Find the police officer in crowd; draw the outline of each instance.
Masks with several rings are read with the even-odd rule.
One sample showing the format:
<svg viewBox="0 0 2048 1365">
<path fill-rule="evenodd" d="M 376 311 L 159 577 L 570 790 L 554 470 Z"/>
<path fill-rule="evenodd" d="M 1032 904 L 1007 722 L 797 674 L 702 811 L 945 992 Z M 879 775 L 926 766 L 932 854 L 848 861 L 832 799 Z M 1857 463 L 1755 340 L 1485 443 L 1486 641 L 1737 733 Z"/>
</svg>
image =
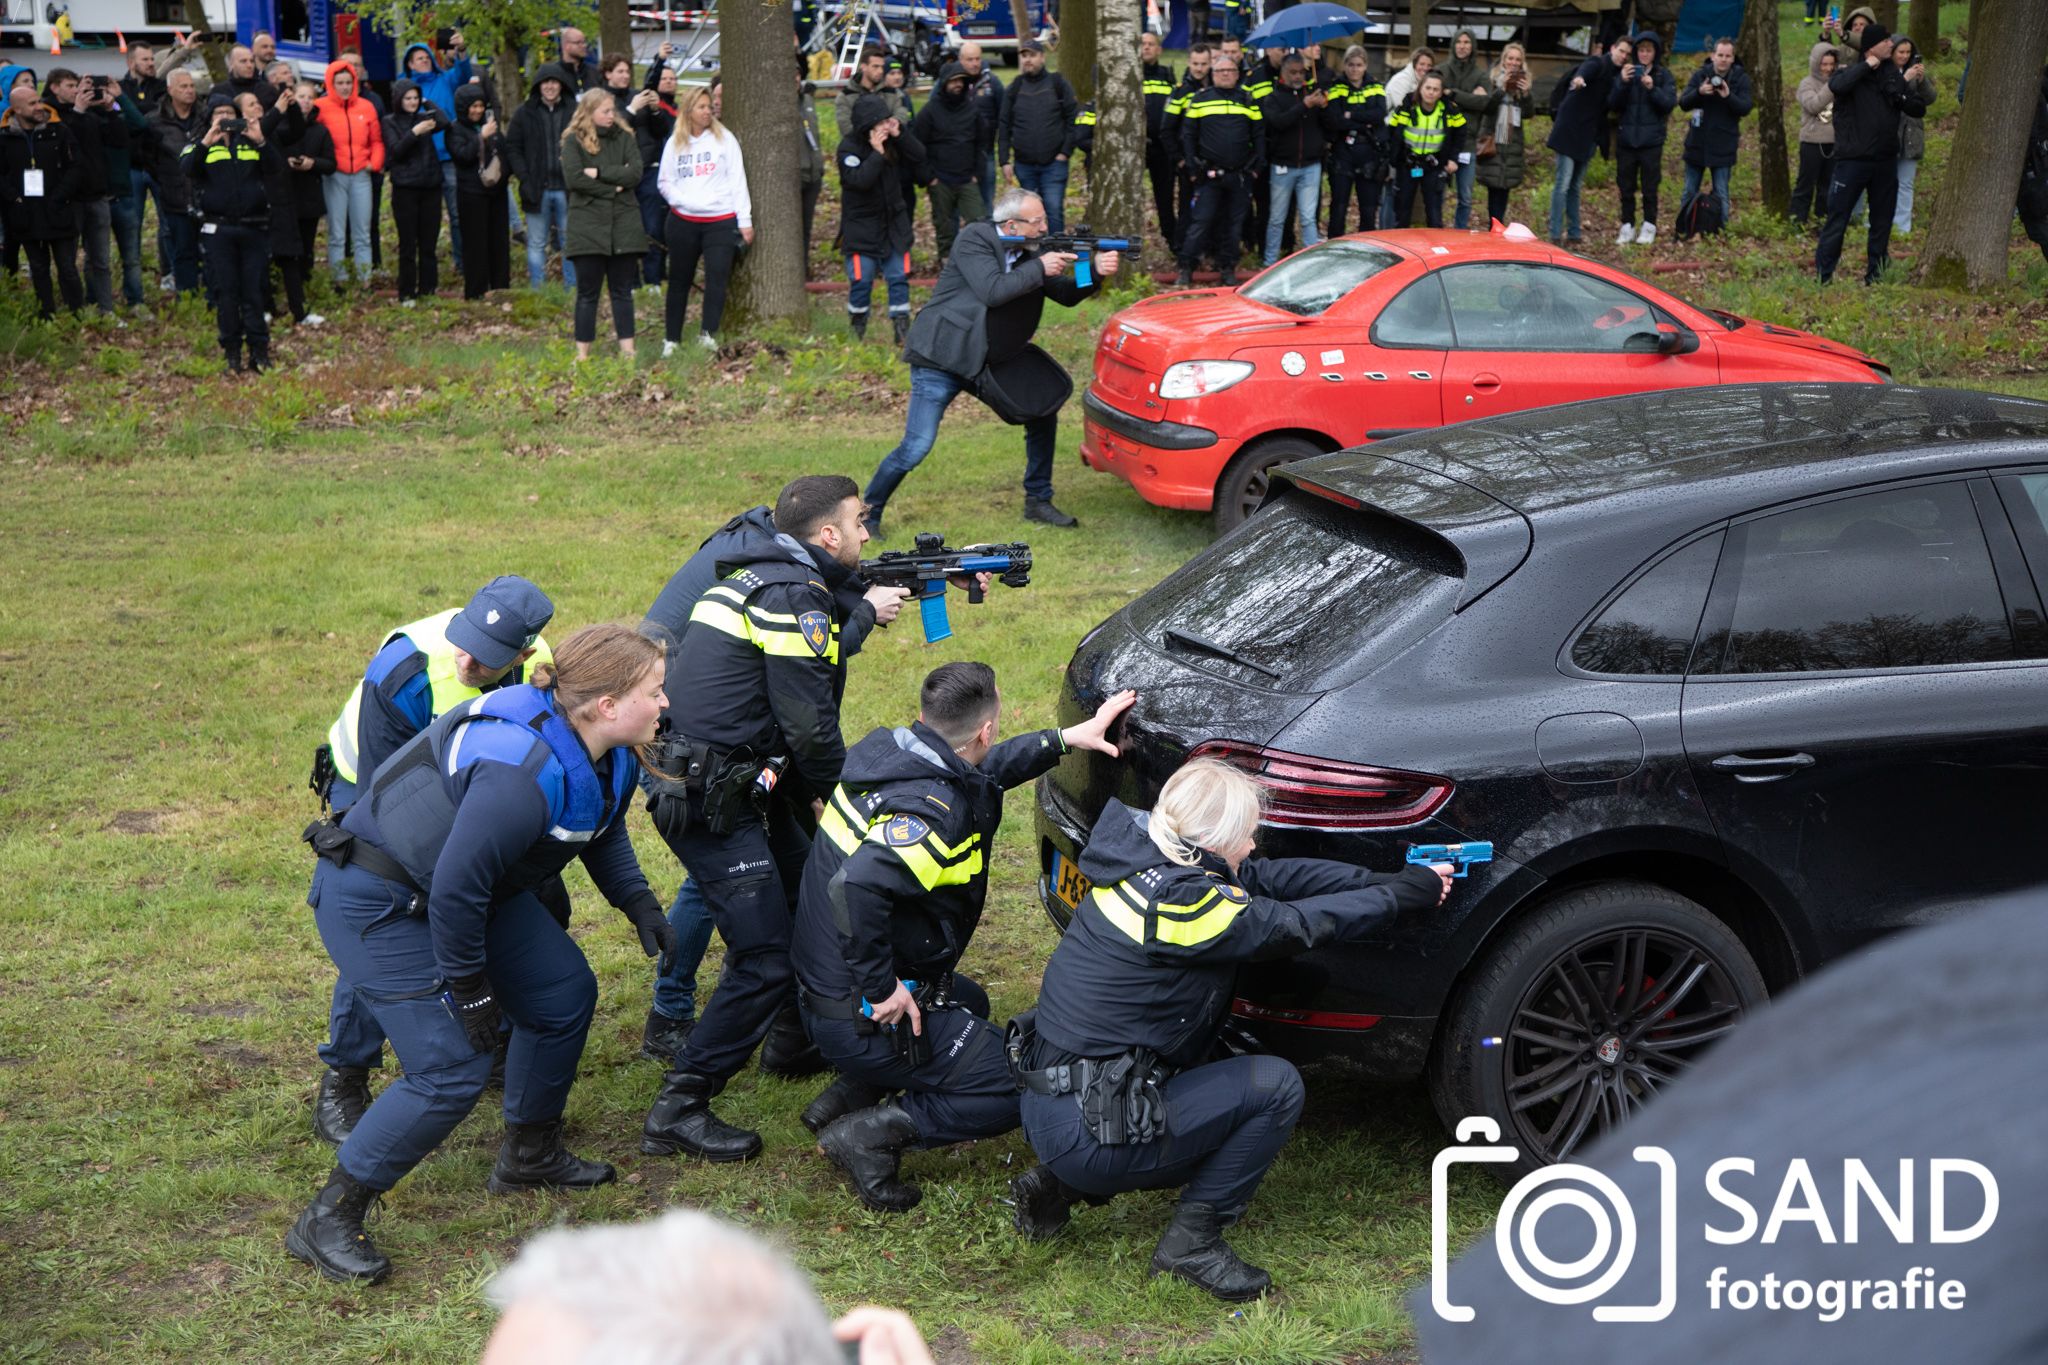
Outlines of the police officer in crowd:
<svg viewBox="0 0 2048 1365">
<path fill-rule="evenodd" d="M 1164 107 L 1160 128 L 1160 139 L 1172 160 L 1175 177 L 1175 225 L 1168 242 L 1177 255 L 1190 221 L 1195 184 L 1186 167 L 1181 134 L 1187 105 L 1210 84 L 1212 50 L 1208 42 L 1196 42 L 1189 49 L 1187 71 L 1173 87 Z"/>
<path fill-rule="evenodd" d="M 1016 1225 L 1036 1240 L 1058 1233 L 1077 1199 L 1097 1202 L 1126 1190 L 1184 1186 L 1180 1202 L 1152 1257 L 1152 1273 L 1172 1273 L 1229 1302 L 1253 1299 L 1270 1288 L 1270 1275 L 1238 1258 L 1221 1231 L 1240 1216 L 1293 1129 L 1305 1097 L 1299 1073 L 1284 1059 L 1258 1053 L 1209 1062 L 1241 962 L 1297 955 L 1327 943 L 1368 939 L 1384 932 L 1397 917 L 1439 906 L 1450 888 L 1449 866 L 1409 867 L 1391 877 L 1321 858 L 1252 858 L 1261 794 L 1248 775 L 1214 760 L 1195 760 L 1169 777 L 1150 813 L 1110 799 L 1093 828 L 1078 866 L 1093 885 L 1046 966 L 1039 1005 L 1014 1021 L 1025 1133 L 1044 1164 L 1012 1181 Z"/>
<path fill-rule="evenodd" d="M 248 368 L 261 373 L 269 367 L 269 335 L 267 315 L 271 207 L 268 182 L 276 171 L 277 154 L 266 139 L 260 121 L 250 123 L 235 107 L 234 97 L 223 90 L 211 95 L 208 105 L 210 124 L 203 137 L 183 149 L 179 164 L 193 191 L 209 283 L 216 307 L 218 337 L 230 372 L 243 371 L 245 343 Z"/>
<path fill-rule="evenodd" d="M 1346 234 L 1350 200 L 1356 195 L 1359 213 L 1357 230 L 1371 232 L 1377 227 L 1382 167 L 1386 165 L 1386 93 L 1380 82 L 1370 76 L 1366 50 L 1354 44 L 1345 51 L 1340 80 L 1329 90 L 1329 103 L 1325 113 L 1329 144 L 1330 195 L 1327 236 L 1334 237 Z"/>
<path fill-rule="evenodd" d="M 760 1153 L 760 1135 L 722 1123 L 708 1105 L 778 1022 L 800 1040 L 788 952 L 796 894 L 820 799 L 837 785 L 845 756 L 838 715 L 845 682 L 843 640 L 850 620 L 858 633 L 894 619 L 908 593 L 899 588 L 872 588 L 849 606 L 845 589 L 857 574 L 861 546 L 868 540 L 858 486 L 843 476 L 811 475 L 792 481 L 777 499 L 772 533 L 750 526 L 716 563 L 720 576 L 696 601 L 690 612 L 689 648 L 679 654 L 664 750 L 668 775 L 649 803 L 656 827 L 700 889 L 727 950 L 716 993 L 681 1048 L 645 1121 L 642 1149 L 651 1154 L 683 1152 L 711 1161 L 740 1161 Z M 786 1074 L 816 1067 L 796 1052 L 781 1067 Z"/>
<path fill-rule="evenodd" d="M 1211 61 L 1211 86 L 1189 100 L 1182 113 L 1182 151 L 1188 174 L 1196 185 L 1190 219 L 1180 245 L 1177 287 L 1192 286 L 1192 272 L 1206 247 L 1214 255 L 1224 287 L 1233 287 L 1254 181 L 1265 172 L 1265 142 L 1262 114 L 1257 102 L 1238 86 L 1238 59 L 1224 52 Z"/>
<path fill-rule="evenodd" d="M 1175 77 L 1171 68 L 1161 63 L 1162 47 L 1159 35 L 1148 31 L 1140 37 L 1141 79 L 1145 110 L 1146 142 L 1146 171 L 1163 236 L 1170 242 L 1176 239 L 1176 179 L 1177 149 L 1170 147 L 1165 137 L 1165 110 L 1175 91 Z"/>
<path fill-rule="evenodd" d="M 953 662 L 930 672 L 921 689 L 919 720 L 908 727 L 877 728 L 853 747 L 825 809 L 803 878 L 791 948 L 805 1028 L 841 1076 L 803 1115 L 827 1157 L 846 1172 L 860 1201 L 879 1212 L 903 1212 L 918 1203 L 922 1191 L 898 1179 L 901 1151 L 999 1135 L 1018 1126 L 1018 1094 L 982 986 L 955 971 L 981 917 L 1004 792 L 1037 778 L 1075 748 L 1118 754 L 1104 735 L 1136 698 L 1129 691 L 1110 698 L 1090 721 L 1062 730 L 1039 730 L 999 743 L 1000 699 L 993 669 L 980 662 Z"/>
<path fill-rule="evenodd" d="M 485 1088 L 503 1017 L 512 1021 L 503 1109 L 507 1130 L 488 1184 L 494 1192 L 595 1186 L 614 1178 L 611 1165 L 579 1159 L 561 1145 L 562 1116 L 596 1004 L 596 980 L 581 951 L 532 891 L 579 857 L 600 891 L 633 922 L 648 953 L 673 952 L 674 938 L 639 865 L 623 821 L 644 749 L 653 739 L 664 700 L 662 646 L 625 627 L 600 624 L 573 633 L 532 683 L 500 688 L 444 715 L 381 764 L 339 825 L 323 822 L 307 832 L 319 858 L 309 899 L 324 944 L 344 978 L 356 986 L 398 1054 L 404 1073 L 380 1094 L 343 1143 L 330 1179 L 287 1234 L 286 1249 L 331 1279 L 379 1281 L 391 1270 L 362 1225 L 370 1204 L 428 1155 L 466 1116 Z"/>
<path fill-rule="evenodd" d="M 499 576 L 480 589 L 465 608 L 449 609 L 389 632 L 316 752 L 311 786 L 340 815 L 355 802 L 359 783 L 435 719 L 487 691 L 526 681 L 528 666 L 551 663 L 552 652 L 541 634 L 553 615 L 553 603 L 536 585 L 519 576 Z M 318 1050 L 325 1067 L 313 1109 L 315 1135 L 337 1145 L 344 1141 L 370 1103 L 368 1072 L 381 1066 L 384 1034 L 345 976 L 337 976 L 331 1003 L 329 1040 Z M 552 899 L 566 925 L 567 897 L 559 879 L 550 879 L 542 899 Z"/>
</svg>

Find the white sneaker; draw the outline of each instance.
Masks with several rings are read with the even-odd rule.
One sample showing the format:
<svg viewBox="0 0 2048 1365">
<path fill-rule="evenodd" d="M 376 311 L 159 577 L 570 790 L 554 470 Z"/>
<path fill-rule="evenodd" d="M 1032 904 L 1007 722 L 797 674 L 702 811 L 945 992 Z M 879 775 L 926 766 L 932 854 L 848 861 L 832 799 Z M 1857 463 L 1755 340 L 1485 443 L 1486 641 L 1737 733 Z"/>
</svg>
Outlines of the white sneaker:
<svg viewBox="0 0 2048 1365">
<path fill-rule="evenodd" d="M 672 357 L 676 352 L 678 348 L 678 342 L 671 340 L 664 340 L 661 354 L 664 359 Z"/>
<path fill-rule="evenodd" d="M 173 275 L 167 274 L 160 277 L 159 286 L 160 292 L 174 292 L 176 283 Z"/>
<path fill-rule="evenodd" d="M 323 315 L 315 313 L 309 313 L 305 318 L 302 325 L 309 327 L 318 327 L 324 325 L 326 321 Z"/>
<path fill-rule="evenodd" d="M 273 315 L 267 311 L 264 315 L 264 320 L 267 326 L 273 321 Z"/>
<path fill-rule="evenodd" d="M 1616 245 L 1628 245 L 1633 243 L 1636 239 L 1635 229 L 1631 223 L 1623 222 L 1620 227 L 1616 239 Z"/>
<path fill-rule="evenodd" d="M 401 308 L 410 309 L 416 308 L 417 304 L 417 300 L 412 298 L 408 298 L 401 301 Z"/>
<path fill-rule="evenodd" d="M 1658 230 L 1653 222 L 1645 221 L 1642 225 L 1635 239 L 1637 245 L 1649 245 L 1655 242 Z"/>
<path fill-rule="evenodd" d="M 718 341 L 708 333 L 701 331 L 697 339 L 697 344 L 701 347 L 715 352 L 718 348 Z"/>
</svg>

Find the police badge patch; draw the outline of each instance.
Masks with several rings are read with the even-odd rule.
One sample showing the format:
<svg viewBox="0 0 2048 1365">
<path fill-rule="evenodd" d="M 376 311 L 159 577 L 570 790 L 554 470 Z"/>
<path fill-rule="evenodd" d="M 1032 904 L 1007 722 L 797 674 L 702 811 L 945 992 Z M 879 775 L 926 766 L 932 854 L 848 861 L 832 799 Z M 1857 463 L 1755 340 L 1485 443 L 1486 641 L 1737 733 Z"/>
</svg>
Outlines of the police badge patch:
<svg viewBox="0 0 2048 1365">
<path fill-rule="evenodd" d="M 830 640 L 830 622 L 827 613 L 820 611 L 807 611 L 798 616 L 798 626 L 804 640 L 814 652 L 821 657 L 825 656 Z"/>
<path fill-rule="evenodd" d="M 889 819 L 883 829 L 883 840 L 890 847 L 907 847 L 921 842 L 929 832 L 929 826 L 922 820 L 909 814 L 897 814 Z"/>
</svg>

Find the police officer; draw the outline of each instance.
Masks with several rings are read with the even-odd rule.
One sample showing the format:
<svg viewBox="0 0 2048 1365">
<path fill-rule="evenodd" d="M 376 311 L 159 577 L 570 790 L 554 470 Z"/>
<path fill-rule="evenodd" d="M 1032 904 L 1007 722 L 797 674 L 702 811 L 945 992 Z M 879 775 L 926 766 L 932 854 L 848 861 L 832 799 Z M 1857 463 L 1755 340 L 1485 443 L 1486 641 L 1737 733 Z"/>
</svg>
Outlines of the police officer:
<svg viewBox="0 0 2048 1365">
<path fill-rule="evenodd" d="M 1236 269 L 1253 182 L 1263 173 L 1265 154 L 1262 114 L 1257 102 L 1239 88 L 1236 58 L 1220 53 L 1211 59 L 1211 86 L 1189 100 L 1182 114 L 1182 152 L 1188 172 L 1196 185 L 1191 219 L 1180 246 L 1178 288 L 1192 285 L 1192 272 L 1206 246 L 1216 259 L 1224 287 L 1236 286 Z"/>
<path fill-rule="evenodd" d="M 248 368 L 261 372 L 269 367 L 269 332 L 264 310 L 268 295 L 270 201 L 266 181 L 275 173 L 277 154 L 264 137 L 260 121 L 252 123 L 238 115 L 232 96 L 222 89 L 209 97 L 210 127 L 199 141 L 183 148 L 180 169 L 193 187 L 206 259 L 207 278 L 216 304 L 218 337 L 231 373 L 243 370 L 245 342 Z"/>
<path fill-rule="evenodd" d="M 1196 760 L 1169 777 L 1150 813 L 1108 801 L 1078 863 L 1093 885 L 1047 965 L 1037 1009 L 1013 1022 L 1023 1085 L 1022 1124 L 1043 1164 L 1012 1181 L 1016 1225 L 1027 1238 L 1048 1238 L 1065 1225 L 1071 1203 L 1140 1188 L 1185 1187 L 1171 1223 L 1154 1250 L 1152 1272 L 1175 1274 L 1229 1302 L 1253 1299 L 1271 1287 L 1268 1273 L 1239 1259 L 1220 1234 L 1241 1214 L 1293 1129 L 1305 1096 L 1298 1072 L 1284 1059 L 1258 1053 L 1204 1064 L 1224 1020 L 1238 964 L 1381 935 L 1397 917 L 1437 906 L 1448 892 L 1450 867 L 1409 867 L 1390 877 L 1324 859 L 1250 858 L 1260 814 L 1259 790 L 1248 775 L 1214 760 Z"/>
<path fill-rule="evenodd" d="M 1127 691 L 1109 699 L 1091 720 L 1063 731 L 1040 730 L 997 744 L 1001 706 L 993 669 L 981 662 L 954 662 L 934 670 L 923 683 L 917 723 L 872 731 L 849 752 L 840 783 L 827 804 L 803 878 L 791 951 L 805 1027 L 841 1077 L 803 1116 L 826 1156 L 846 1172 L 860 1201 L 879 1212 L 901 1212 L 917 1204 L 922 1191 L 898 1180 L 901 1150 L 1000 1135 L 1018 1125 L 1018 1093 L 999 1038 L 990 1026 L 987 992 L 955 969 L 979 921 L 986 897 L 988 866 L 1005 790 L 1033 780 L 1075 748 L 1118 753 L 1103 735 L 1136 698 Z M 897 1089 L 907 1093 L 896 1103 L 880 1102 Z"/>
<path fill-rule="evenodd" d="M 1370 76 L 1365 48 L 1354 45 L 1344 55 L 1341 79 L 1329 90 L 1329 103 L 1324 112 L 1329 145 L 1330 202 L 1327 237 L 1345 235 L 1349 201 L 1354 193 L 1359 203 L 1359 231 L 1373 232 L 1377 225 L 1382 167 L 1386 164 L 1385 148 L 1387 107 L 1384 86 Z"/>
<path fill-rule="evenodd" d="M 717 566 L 722 576 L 698 598 L 690 613 L 689 648 L 681 653 L 665 751 L 680 781 L 664 782 L 649 804 L 655 824 L 707 901 L 727 950 L 718 987 L 675 1060 L 645 1121 L 642 1150 L 654 1155 L 681 1151 L 712 1161 L 738 1161 L 760 1153 L 760 1135 L 722 1123 L 709 1109 L 709 1101 L 744 1064 L 785 1009 L 795 1015 L 788 935 L 818 802 L 836 786 L 846 753 L 837 718 L 844 682 L 842 642 L 848 621 L 870 611 L 877 624 L 893 620 L 907 594 L 901 588 L 871 588 L 850 609 L 839 592 L 857 576 L 860 548 L 868 538 L 858 486 L 843 476 L 811 475 L 790 482 L 776 502 L 773 535 L 749 526 Z"/>
<path fill-rule="evenodd" d="M 1177 254 L 1190 223 L 1195 182 L 1186 168 L 1181 133 L 1187 105 L 1210 84 L 1212 49 L 1208 42 L 1197 42 L 1190 47 L 1188 68 L 1167 99 L 1161 121 L 1160 138 L 1172 160 L 1176 189 L 1175 229 L 1168 240 Z"/>
<path fill-rule="evenodd" d="M 1446 176 L 1454 172 L 1457 164 L 1452 142 L 1447 140 L 1465 126 L 1465 118 L 1446 94 L 1441 77 L 1434 72 L 1422 77 L 1400 108 L 1389 115 L 1386 123 L 1395 142 L 1395 162 L 1398 169 L 1395 185 L 1396 226 L 1411 226 L 1417 193 L 1421 193 L 1426 225 L 1432 228 L 1442 227 L 1442 202 Z"/>
<path fill-rule="evenodd" d="M 553 615 L 553 603 L 535 584 L 519 576 L 500 576 L 482 587 L 464 608 L 449 609 L 389 632 L 316 752 L 311 786 L 340 815 L 355 802 L 359 781 L 437 718 L 487 691 L 525 681 L 529 667 L 552 662 L 552 653 L 541 633 Z M 381 1066 L 384 1035 L 346 977 L 338 975 L 332 996 L 329 1040 L 318 1050 L 325 1067 L 312 1114 L 316 1136 L 339 1145 L 370 1104 L 368 1072 Z M 542 898 L 566 921 L 567 896 L 558 879 L 550 879 Z"/>
<path fill-rule="evenodd" d="M 493 1192 L 594 1186 L 614 1178 L 611 1165 L 579 1159 L 561 1144 L 562 1116 L 596 1003 L 596 981 L 581 951 L 531 891 L 579 856 L 599 890 L 633 922 L 648 953 L 673 951 L 674 939 L 637 861 L 623 820 L 639 770 L 635 752 L 652 742 L 663 701 L 661 646 L 626 627 L 587 626 L 566 639 L 534 683 L 496 689 L 441 717 L 382 764 L 340 823 L 317 822 L 306 835 L 319 858 L 309 896 L 323 942 L 344 977 L 354 984 L 395 1046 L 404 1074 L 381 1093 L 343 1143 L 328 1182 L 286 1235 L 287 1251 L 333 1280 L 381 1280 L 391 1269 L 362 1226 L 367 1207 L 429 1154 L 468 1113 L 485 1088 L 502 1016 L 512 1022 L 504 1101 L 506 1133 L 488 1183 Z"/>
<path fill-rule="evenodd" d="M 666 687 L 670 696 L 686 696 L 682 674 L 682 645 L 695 604 L 719 577 L 719 561 L 729 559 L 749 541 L 773 540 L 777 533 L 772 509 L 764 504 L 737 515 L 708 537 L 670 578 L 647 611 L 644 628 L 667 645 Z M 695 1023 L 695 978 L 712 931 L 711 913 L 697 884 L 686 875 L 668 914 L 678 939 L 678 951 L 658 974 L 643 1033 L 642 1056 L 672 1066 Z M 847 579 L 834 590 L 843 622 L 839 644 L 842 664 L 859 650 L 874 622 L 874 607 L 864 604 L 858 579 Z M 797 1061 L 796 1054 L 809 1049 L 800 1029 L 783 1028 L 781 1015 L 763 1046 L 763 1068 L 773 1072 Z M 642 784 L 651 799 L 657 796 L 663 785 L 653 773 L 643 769 Z M 656 741 L 661 768 L 677 770 L 666 755 L 667 740 Z"/>
<path fill-rule="evenodd" d="M 1175 170 L 1177 155 L 1164 138 L 1166 106 L 1175 93 L 1175 77 L 1171 68 L 1160 63 L 1162 51 L 1160 36 L 1148 31 L 1140 37 L 1141 76 L 1146 128 L 1146 170 L 1163 236 L 1169 243 L 1177 238 L 1175 210 L 1176 197 Z"/>
</svg>

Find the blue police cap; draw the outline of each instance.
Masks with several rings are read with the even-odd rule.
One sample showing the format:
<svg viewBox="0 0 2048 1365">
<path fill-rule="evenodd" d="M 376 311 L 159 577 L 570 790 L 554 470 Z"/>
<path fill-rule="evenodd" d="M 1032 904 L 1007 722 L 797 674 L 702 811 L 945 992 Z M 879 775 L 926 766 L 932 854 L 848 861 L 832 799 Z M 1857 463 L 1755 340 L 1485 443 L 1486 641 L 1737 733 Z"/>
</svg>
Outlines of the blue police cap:
<svg viewBox="0 0 2048 1365">
<path fill-rule="evenodd" d="M 527 578 L 509 575 L 496 578 L 479 590 L 468 604 L 451 619 L 445 631 L 448 640 L 490 670 L 509 666 L 520 652 L 532 645 L 551 619 L 555 608 L 547 595 Z"/>
</svg>

